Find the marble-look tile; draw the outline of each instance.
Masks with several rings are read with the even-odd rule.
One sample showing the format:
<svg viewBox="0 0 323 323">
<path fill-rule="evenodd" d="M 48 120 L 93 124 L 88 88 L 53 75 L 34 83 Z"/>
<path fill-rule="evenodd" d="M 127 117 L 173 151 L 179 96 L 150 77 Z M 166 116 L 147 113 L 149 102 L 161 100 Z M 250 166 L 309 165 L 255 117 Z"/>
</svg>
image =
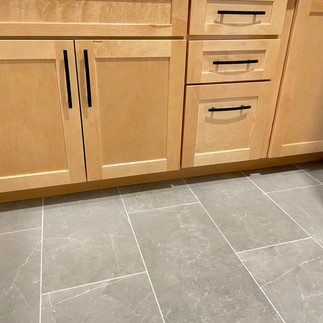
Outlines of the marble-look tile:
<svg viewBox="0 0 323 323">
<path fill-rule="evenodd" d="M 250 181 L 240 173 L 231 173 L 195 178 L 186 179 L 188 183 L 203 205 L 207 210 L 236 251 L 240 251 L 297 239 L 307 237 L 307 234 L 297 225 L 278 207 Z"/>
<path fill-rule="evenodd" d="M 323 185 L 317 186 L 297 189 L 288 191 L 274 193 L 270 193 L 269 196 L 278 204 L 317 241 L 323 246 Z"/>
<path fill-rule="evenodd" d="M 241 258 L 286 322 L 296 323 L 301 322 L 314 323 L 323 322 L 323 250 L 311 239 L 278 246 L 251 251 L 239 254 Z"/>
<path fill-rule="evenodd" d="M 65 291 L 44 295 L 42 298 L 42 322 L 47 323 L 54 322 L 59 323 L 82 322 L 92 323 L 109 322 L 113 323 L 158 322 L 162 322 L 160 314 L 146 274 L 141 274 L 133 276 L 117 279 L 82 287 L 78 287 Z"/>
<path fill-rule="evenodd" d="M 12 233 L 0 236 L 0 322 L 14 323 L 21 322 L 31 323 L 38 322 L 39 318 L 40 284 L 40 247 L 41 229 Z"/>
<path fill-rule="evenodd" d="M 318 161 L 314 162 L 311 162 L 307 163 L 297 164 L 298 168 L 299 167 L 315 178 L 322 183 L 323 183 L 323 161 Z"/>
<path fill-rule="evenodd" d="M 130 213 L 143 211 L 157 208 L 183 204 L 197 201 L 182 179 L 171 180 L 158 182 L 141 184 L 123 187 L 119 187 L 128 212 Z"/>
<path fill-rule="evenodd" d="M 45 199 L 44 221 L 43 264 L 43 292 L 47 292 L 116 277 L 142 271 L 144 267 L 120 197 L 116 188 L 49 198 Z"/>
<path fill-rule="evenodd" d="M 42 209 L 42 199 L 32 199 L 34 200 L 29 200 L 13 202 L 0 203 L 0 233 L 16 231 L 27 229 L 41 227 Z"/>
<path fill-rule="evenodd" d="M 246 171 L 244 173 L 265 192 L 289 189 L 306 186 L 319 184 L 318 182 L 310 176 L 305 173 L 293 165 L 282 166 L 269 168 L 252 170 Z"/>
<path fill-rule="evenodd" d="M 190 205 L 181 206 L 138 213 L 130 215 L 154 288 L 166 322 L 280 322 L 280 319 L 258 287 L 210 219 L 199 203 Z"/>
</svg>

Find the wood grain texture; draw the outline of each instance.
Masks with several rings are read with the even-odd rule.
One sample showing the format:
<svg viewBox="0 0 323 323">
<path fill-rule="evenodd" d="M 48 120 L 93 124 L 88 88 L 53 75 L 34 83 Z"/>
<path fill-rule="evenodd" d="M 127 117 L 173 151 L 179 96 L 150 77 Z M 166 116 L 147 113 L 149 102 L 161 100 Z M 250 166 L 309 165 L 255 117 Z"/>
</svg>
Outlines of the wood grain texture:
<svg viewBox="0 0 323 323">
<path fill-rule="evenodd" d="M 215 83 L 235 81 L 264 80 L 270 80 L 275 76 L 276 70 L 276 63 L 279 53 L 280 43 L 280 39 L 265 39 L 261 40 L 220 40 L 198 41 L 189 41 L 187 76 L 187 83 Z M 252 63 L 224 65 L 214 65 L 213 61 L 245 61 L 247 60 L 258 60 L 258 63 Z"/>
<path fill-rule="evenodd" d="M 184 127 L 183 152 L 182 167 L 188 167 L 262 158 L 266 156 L 266 150 L 269 139 L 269 135 L 265 135 L 265 126 L 271 109 L 274 109 L 274 99 L 272 96 L 273 86 L 272 82 L 261 82 L 257 83 L 237 84 L 228 84 L 193 86 L 187 86 Z M 209 108 L 223 108 L 238 107 L 242 105 L 247 106 L 251 105 L 251 109 L 245 110 L 231 111 L 209 112 Z"/>
<path fill-rule="evenodd" d="M 124 40 L 120 41 L 76 41 L 84 132 L 88 179 L 93 180 L 140 174 L 165 170 L 179 169 L 184 85 L 185 57 L 186 41 L 157 40 Z M 88 50 L 90 63 L 90 73 L 92 85 L 93 107 L 89 108 L 87 104 L 87 91 L 85 85 L 85 78 L 83 53 L 84 49 Z"/>
<path fill-rule="evenodd" d="M 205 0 L 192 0 L 191 2 L 189 35 L 256 35 L 260 34 L 267 35 L 281 34 L 284 20 L 284 14 L 288 0 L 268 0 L 260 1 L 256 0 L 240 1 Z M 218 14 L 218 10 L 251 11 L 265 11 L 265 15 L 230 15 Z"/>
<path fill-rule="evenodd" d="M 75 67 L 73 42 L 69 41 L 0 41 L 0 94 L 2 98 L 0 126 L 0 192 L 75 182 L 85 181 L 85 176 L 81 130 Z M 63 49 L 68 50 L 72 93 L 73 109 L 68 109 L 65 75 L 63 60 Z"/>
<path fill-rule="evenodd" d="M 58 35 L 65 36 L 175 36 L 186 36 L 188 8 L 188 0 L 133 0 L 129 1 L 119 0 L 98 0 L 94 1 L 90 0 L 80 0 L 76 1 L 70 0 L 2 0 L 0 3 L 0 36 L 31 36 L 35 35 L 44 36 L 54 36 Z"/>
<path fill-rule="evenodd" d="M 323 84 L 323 64 L 322 59 L 323 45 L 323 37 L 322 33 L 323 23 L 323 16 L 317 13 L 323 12 L 323 6 L 319 7 L 319 2 L 305 1 L 300 0 L 298 3 L 294 27 L 291 39 L 285 72 L 281 89 L 277 110 L 270 149 L 269 156 L 273 157 L 316 152 L 323 150 L 323 94 L 322 90 Z"/>
</svg>

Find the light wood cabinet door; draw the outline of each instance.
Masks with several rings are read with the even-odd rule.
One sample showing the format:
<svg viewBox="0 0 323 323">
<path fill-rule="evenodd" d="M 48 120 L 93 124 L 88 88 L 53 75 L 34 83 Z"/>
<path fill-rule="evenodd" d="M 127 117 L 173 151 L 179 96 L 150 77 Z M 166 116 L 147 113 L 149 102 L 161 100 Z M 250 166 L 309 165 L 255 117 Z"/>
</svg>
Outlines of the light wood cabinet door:
<svg viewBox="0 0 323 323">
<path fill-rule="evenodd" d="M 101 41 L 76 41 L 76 48 L 80 88 L 87 170 L 88 180 L 95 180 L 174 170 L 179 169 L 181 141 L 186 43 L 181 40 L 117 40 Z"/>
<path fill-rule="evenodd" d="M 296 12 L 295 23 L 291 39 L 288 58 L 278 103 L 277 110 L 271 142 L 269 153 L 270 157 L 284 156 L 319 152 L 323 151 L 323 37 L 323 0 L 299 0 L 297 5 Z"/>
<path fill-rule="evenodd" d="M 76 74 L 73 41 L 0 41 L 0 94 L 1 98 L 0 113 L 0 192 L 4 192 L 85 181 L 85 174 L 82 137 L 76 78 Z M 70 91 L 67 90 L 68 77 L 65 71 L 69 72 Z M 68 60 L 69 69 L 65 69 L 65 63 L 64 58 Z"/>
<path fill-rule="evenodd" d="M 233 162 L 256 159 L 266 157 L 269 142 L 271 119 L 271 112 L 274 108 L 273 87 L 273 82 L 261 82 L 257 83 L 235 84 L 204 85 L 198 86 L 188 86 L 186 92 L 186 98 L 184 128 L 183 147 L 182 167 L 190 167 Z"/>
<path fill-rule="evenodd" d="M 0 36 L 68 36 L 172 36 L 185 36 L 187 32 L 188 0 L 77 0 L 0 0 Z"/>
<path fill-rule="evenodd" d="M 288 0 L 234 0 L 191 0 L 190 15 L 190 26 L 189 31 L 190 35 L 258 35 L 281 34 Z"/>
</svg>

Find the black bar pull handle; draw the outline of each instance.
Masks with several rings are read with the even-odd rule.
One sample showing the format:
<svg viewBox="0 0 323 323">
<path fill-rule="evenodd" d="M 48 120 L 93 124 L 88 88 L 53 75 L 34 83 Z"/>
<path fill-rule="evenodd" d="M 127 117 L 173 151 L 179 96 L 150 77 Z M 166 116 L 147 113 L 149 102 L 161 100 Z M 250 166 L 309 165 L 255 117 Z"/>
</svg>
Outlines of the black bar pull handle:
<svg viewBox="0 0 323 323">
<path fill-rule="evenodd" d="M 254 60 L 245 60 L 229 61 L 213 61 L 213 65 L 229 65 L 246 64 L 252 64 L 257 63 L 260 61 L 256 59 Z"/>
<path fill-rule="evenodd" d="M 72 109 L 72 96 L 71 91 L 70 74 L 69 69 L 68 54 L 67 50 L 63 50 L 64 60 L 65 69 L 66 83 L 67 89 L 68 105 L 69 109 Z"/>
<path fill-rule="evenodd" d="M 90 73 L 89 68 L 88 51 L 86 50 L 84 50 L 84 60 L 85 68 L 86 78 L 87 92 L 88 106 L 89 108 L 92 107 L 92 103 L 91 86 Z"/>
<path fill-rule="evenodd" d="M 225 15 L 223 14 L 232 15 L 265 15 L 266 13 L 266 11 L 240 11 L 224 10 L 218 10 L 218 14 Z"/>
<path fill-rule="evenodd" d="M 246 106 L 242 105 L 240 107 L 236 107 L 222 108 L 217 108 L 213 107 L 207 110 L 210 112 L 213 112 L 228 111 L 242 110 L 251 109 L 251 106 L 250 105 Z"/>
</svg>

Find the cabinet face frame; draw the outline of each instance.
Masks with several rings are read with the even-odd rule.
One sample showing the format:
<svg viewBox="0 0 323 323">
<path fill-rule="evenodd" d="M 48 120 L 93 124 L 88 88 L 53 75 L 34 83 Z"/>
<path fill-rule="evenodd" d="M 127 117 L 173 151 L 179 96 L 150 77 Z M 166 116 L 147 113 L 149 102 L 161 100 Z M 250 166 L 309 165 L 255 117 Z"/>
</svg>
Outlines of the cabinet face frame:
<svg viewBox="0 0 323 323">
<path fill-rule="evenodd" d="M 88 37 L 106 37 L 111 36 L 115 37 L 138 36 L 187 36 L 188 0 L 169 0 L 171 3 L 170 24 L 164 24 L 136 23 L 132 24 L 120 23 L 91 23 L 85 22 L 73 23 L 63 22 L 59 23 L 35 22 L 25 22 L 21 21 L 17 22 L 0 22 L 0 36 L 13 37 L 31 36 L 56 37 L 77 37 L 81 36 Z"/>
<path fill-rule="evenodd" d="M 259 82 L 255 83 L 235 84 L 202 85 L 196 86 L 187 86 L 186 97 L 183 142 L 182 167 L 187 167 L 202 166 L 216 164 L 257 159 L 266 157 L 270 134 L 266 130 L 266 124 L 269 122 L 271 109 L 274 109 L 274 99 L 272 96 L 273 82 Z M 252 129 L 250 129 L 250 139 L 248 147 L 233 149 L 229 147 L 225 150 L 217 151 L 219 150 L 203 153 L 196 153 L 196 149 L 197 143 L 200 101 L 209 101 L 222 100 L 241 98 L 243 99 L 248 98 L 257 98 L 257 105 L 252 122 Z M 212 112 L 215 113 L 224 113 L 222 112 Z"/>
<path fill-rule="evenodd" d="M 1 50 L 0 53 L 0 61 L 22 62 L 38 62 L 55 61 L 56 72 L 52 77 L 56 79 L 58 92 L 54 88 L 52 93 L 39 93 L 39 95 L 46 95 L 51 96 L 59 95 L 55 99 L 59 101 L 56 113 L 61 116 L 61 119 L 55 120 L 61 122 L 65 143 L 61 143 L 65 148 L 65 156 L 67 168 L 35 173 L 22 174 L 18 173 L 15 175 L 0 177 L 0 192 L 4 192 L 73 183 L 85 182 L 86 178 L 85 176 L 84 157 L 80 116 L 79 102 L 73 41 L 0 41 Z M 69 67 L 70 83 L 71 87 L 72 109 L 69 109 L 67 94 L 67 90 L 63 50 L 67 51 Z M 4 132 L 2 145 L 10 147 L 15 144 L 15 138 L 6 138 Z M 28 73 L 22 69 L 19 72 L 21 77 L 28 81 Z M 17 92 L 16 95 L 24 97 L 30 94 L 25 92 Z M 16 169 L 10 169 L 11 166 L 8 162 L 7 166 L 10 173 Z M 33 156 L 35 161 L 41 159 L 41 156 Z M 15 120 L 12 120 L 12 124 L 15 125 Z M 55 152 L 51 158 L 55 158 Z M 16 161 L 15 166 L 20 163 Z M 1 159 L 6 157 L 0 156 Z"/>
<path fill-rule="evenodd" d="M 317 141 L 313 141 L 303 140 L 303 142 L 288 143 L 284 143 L 285 136 L 288 131 L 288 120 L 293 111 L 293 98 L 297 95 L 296 90 L 299 79 L 299 68 L 303 58 L 304 41 L 308 39 L 308 28 L 309 20 L 311 15 L 319 17 L 323 15 L 323 4 L 321 0 L 299 0 L 297 3 L 295 18 L 286 62 L 285 69 L 277 105 L 277 109 L 275 117 L 268 155 L 272 157 L 288 156 L 292 155 L 312 153 L 323 151 L 323 140 Z M 317 84 L 313 78 L 311 84 L 303 84 L 304 88 L 309 87 L 313 90 L 313 84 Z M 308 59 L 313 65 L 314 70 L 316 66 L 315 60 Z M 301 133 L 303 129 L 297 129 Z M 315 115 L 311 116 L 315 120 Z M 322 19 L 322 24 L 323 26 L 323 17 Z"/>
<path fill-rule="evenodd" d="M 76 41 L 76 50 L 79 78 L 80 94 L 86 159 L 88 180 L 95 180 L 113 178 L 166 171 L 171 170 L 176 170 L 180 168 L 180 156 L 182 123 L 185 67 L 186 43 L 184 40 L 109 40 L 105 41 Z M 96 66 L 96 60 L 101 59 L 146 59 L 144 58 L 169 59 L 168 87 L 166 90 L 168 94 L 167 104 L 166 157 L 155 160 L 142 160 L 134 162 L 127 162 L 114 164 L 104 165 L 103 160 L 103 153 L 100 123 L 100 111 L 103 107 L 99 105 L 98 80 L 98 74 Z M 84 60 L 84 50 L 88 51 L 93 106 L 88 108 L 88 94 L 87 90 Z M 121 135 L 118 132 L 116 136 Z M 122 132 L 122 128 L 118 131 Z"/>
<path fill-rule="evenodd" d="M 268 2 L 268 4 L 272 3 L 271 18 L 271 23 L 267 24 L 249 24 L 246 26 L 242 26 L 231 24 L 206 24 L 207 10 L 207 5 L 209 0 L 191 0 L 189 35 L 194 35 L 277 35 L 281 33 L 283 26 L 284 18 L 288 0 L 263 0 L 260 2 Z M 227 0 L 228 5 L 234 4 L 234 7 L 227 8 L 230 10 L 243 11 L 251 10 L 246 5 L 250 5 L 253 1 L 256 5 L 261 1 L 257 0 L 244 0 L 240 3 L 236 5 L 236 1 Z M 221 10 L 223 9 L 221 5 Z"/>
<path fill-rule="evenodd" d="M 279 53 L 281 39 L 258 39 L 256 40 L 219 40 L 197 41 L 189 41 L 188 50 L 187 77 L 187 83 L 195 84 L 198 83 L 216 83 L 236 81 L 265 80 L 270 80 L 275 76 L 276 68 L 276 63 Z M 246 70 L 228 71 L 228 67 L 236 67 L 237 65 L 225 65 L 226 70 L 204 72 L 203 68 L 203 64 L 206 56 L 210 57 L 215 55 L 222 56 L 220 60 L 231 61 L 235 60 L 233 55 L 239 55 L 239 60 L 258 59 L 261 65 L 255 64 L 238 64 Z"/>
</svg>

